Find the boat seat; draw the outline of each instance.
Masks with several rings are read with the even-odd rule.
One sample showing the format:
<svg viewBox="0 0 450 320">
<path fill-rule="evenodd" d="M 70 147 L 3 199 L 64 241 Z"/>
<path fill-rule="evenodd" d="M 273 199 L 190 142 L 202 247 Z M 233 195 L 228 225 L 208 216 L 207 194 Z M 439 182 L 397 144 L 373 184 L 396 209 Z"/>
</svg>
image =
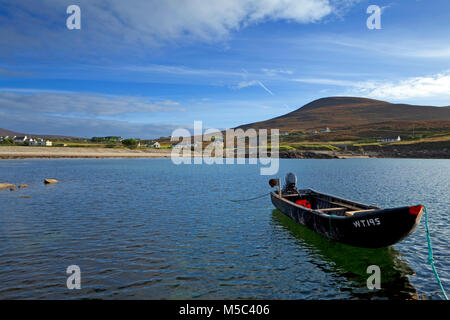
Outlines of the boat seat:
<svg viewBox="0 0 450 320">
<path fill-rule="evenodd" d="M 344 214 L 347 216 L 353 216 L 355 214 L 365 212 L 373 211 L 376 209 L 366 209 L 364 210 L 348 211 Z"/>
<path fill-rule="evenodd" d="M 341 206 L 345 208 L 351 209 L 355 211 L 361 210 L 361 208 L 360 207 L 356 207 L 349 204 L 340 203 L 338 202 L 334 202 L 330 201 L 330 203 L 338 206 Z"/>
<path fill-rule="evenodd" d="M 342 207 L 338 207 L 336 208 L 329 208 L 319 209 L 317 210 L 323 212 L 336 211 L 344 210 L 347 208 Z"/>
</svg>

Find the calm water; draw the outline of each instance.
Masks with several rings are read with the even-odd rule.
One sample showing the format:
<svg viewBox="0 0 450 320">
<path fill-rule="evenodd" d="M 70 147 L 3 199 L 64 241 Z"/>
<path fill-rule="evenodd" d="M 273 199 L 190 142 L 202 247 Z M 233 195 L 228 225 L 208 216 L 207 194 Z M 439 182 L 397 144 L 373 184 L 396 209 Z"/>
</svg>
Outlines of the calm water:
<svg viewBox="0 0 450 320">
<path fill-rule="evenodd" d="M 360 249 L 332 242 L 290 221 L 274 209 L 268 196 L 256 201 L 235 203 L 228 200 L 249 198 L 269 192 L 268 177 L 260 176 L 256 165 L 186 165 L 176 166 L 166 159 L 75 159 L 69 160 L 0 160 L 0 182 L 27 183 L 30 187 L 16 192 L 0 191 L 0 299 L 102 298 L 172 299 L 255 298 L 291 299 L 360 299 L 375 298 L 388 299 L 417 297 L 428 299 L 441 299 L 440 290 L 426 261 L 427 255 L 424 221 L 408 239 L 388 249 Z M 450 291 L 449 213 L 450 160 L 355 159 L 351 160 L 281 160 L 279 177 L 290 171 L 297 173 L 300 186 L 384 207 L 425 204 L 428 208 L 437 268 L 445 287 Z M 366 288 L 366 267 L 372 264 L 380 265 L 383 289 L 373 292 Z M 73 263 L 81 267 L 82 290 L 66 289 L 66 268 Z M 42 184 L 43 178 L 57 178 L 60 184 L 48 186 Z"/>
</svg>

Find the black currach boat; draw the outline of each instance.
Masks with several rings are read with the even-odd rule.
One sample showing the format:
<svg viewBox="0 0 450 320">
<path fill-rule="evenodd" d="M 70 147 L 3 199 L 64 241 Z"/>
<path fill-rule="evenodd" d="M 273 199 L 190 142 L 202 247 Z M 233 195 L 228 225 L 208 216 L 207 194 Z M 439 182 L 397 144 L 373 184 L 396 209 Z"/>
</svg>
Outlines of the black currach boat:
<svg viewBox="0 0 450 320">
<path fill-rule="evenodd" d="M 282 190 L 278 179 L 271 179 L 269 183 L 273 187 L 279 185 L 279 190 L 271 192 L 271 200 L 274 206 L 286 216 L 327 238 L 356 247 L 375 248 L 387 247 L 402 240 L 412 233 L 419 223 L 424 210 L 422 205 L 384 209 L 317 192 L 310 189 L 299 190 L 295 189 L 296 177 L 291 173 L 286 176 L 286 184 Z"/>
</svg>

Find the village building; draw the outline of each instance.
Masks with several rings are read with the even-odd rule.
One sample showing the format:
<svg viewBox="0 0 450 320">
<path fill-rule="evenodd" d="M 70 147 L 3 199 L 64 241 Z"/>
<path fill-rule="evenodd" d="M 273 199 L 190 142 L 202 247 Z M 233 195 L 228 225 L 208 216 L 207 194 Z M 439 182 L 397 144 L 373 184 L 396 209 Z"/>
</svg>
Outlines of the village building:
<svg viewBox="0 0 450 320">
<path fill-rule="evenodd" d="M 148 145 L 149 148 L 154 148 L 159 149 L 160 147 L 160 143 L 156 141 L 154 142 L 150 142 Z"/>
<path fill-rule="evenodd" d="M 36 140 L 30 139 L 29 144 L 31 146 L 38 146 L 51 147 L 53 145 L 52 141 L 46 140 Z"/>
<path fill-rule="evenodd" d="M 378 139 L 377 142 L 383 142 L 381 143 L 388 142 L 399 142 L 401 141 L 401 137 L 399 136 L 396 138 L 388 138 Z"/>
<path fill-rule="evenodd" d="M 16 143 L 25 143 L 28 139 L 28 137 L 26 136 L 16 136 L 13 138 L 13 142 Z"/>
<path fill-rule="evenodd" d="M 197 143 L 172 143 L 172 147 L 173 149 L 188 148 L 196 147 L 197 145 Z"/>
</svg>

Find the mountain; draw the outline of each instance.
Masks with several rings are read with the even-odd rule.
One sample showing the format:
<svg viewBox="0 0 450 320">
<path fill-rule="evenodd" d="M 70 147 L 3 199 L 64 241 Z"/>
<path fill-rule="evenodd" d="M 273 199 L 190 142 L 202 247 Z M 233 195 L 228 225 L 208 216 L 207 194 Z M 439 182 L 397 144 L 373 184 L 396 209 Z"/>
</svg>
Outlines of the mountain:
<svg viewBox="0 0 450 320">
<path fill-rule="evenodd" d="M 5 129 L 0 128 L 0 136 L 22 136 L 27 135 L 22 133 L 12 131 Z"/>
<path fill-rule="evenodd" d="M 388 126 L 397 127 L 415 122 L 424 125 L 433 127 L 450 128 L 450 106 L 444 107 L 422 106 L 403 104 L 393 104 L 388 102 L 364 98 L 352 97 L 330 97 L 319 99 L 307 104 L 300 108 L 294 111 L 279 117 L 264 121 L 243 125 L 238 128 L 246 129 L 250 128 L 259 129 L 279 128 L 281 130 L 301 130 L 322 129 L 326 127 L 333 129 L 360 127 L 370 127 L 376 124 L 379 126 L 384 123 Z"/>
</svg>

